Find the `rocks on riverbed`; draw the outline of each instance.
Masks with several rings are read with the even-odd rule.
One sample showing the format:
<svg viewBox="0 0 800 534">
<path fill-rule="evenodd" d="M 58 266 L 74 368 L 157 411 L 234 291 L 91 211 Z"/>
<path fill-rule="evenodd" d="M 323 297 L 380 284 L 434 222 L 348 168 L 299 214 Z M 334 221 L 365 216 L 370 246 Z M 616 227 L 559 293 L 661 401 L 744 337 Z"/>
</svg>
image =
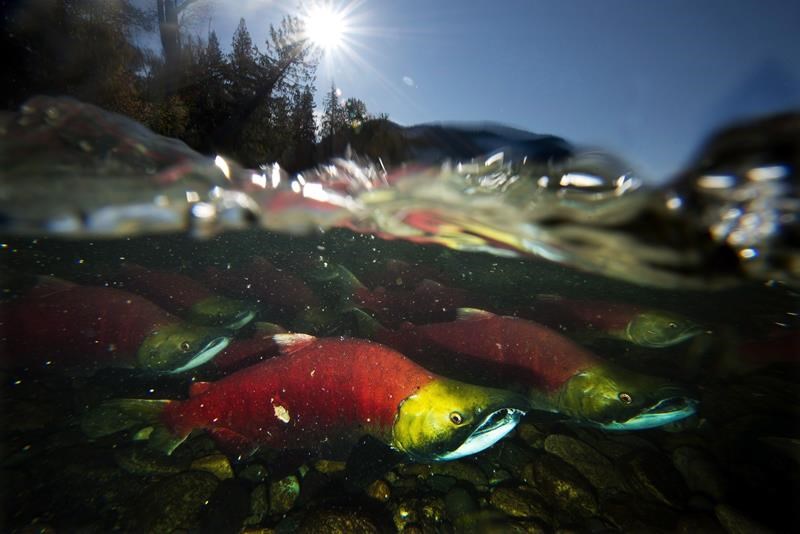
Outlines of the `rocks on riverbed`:
<svg viewBox="0 0 800 534">
<path fill-rule="evenodd" d="M 240 458 L 224 455 L 206 435 L 194 435 L 171 456 L 164 456 L 124 434 L 90 442 L 67 425 L 53 429 L 51 442 L 41 422 L 58 423 L 35 410 L 35 422 L 13 426 L 8 444 L 31 444 L 30 452 L 8 451 L 3 468 L 3 500 L 14 513 L 8 524 L 19 532 L 36 524 L 86 531 L 126 530 L 164 532 L 207 530 L 261 534 L 288 532 L 539 532 L 606 531 L 746 533 L 786 529 L 792 522 L 792 491 L 800 477 L 797 438 L 778 413 L 741 413 L 744 403 L 734 403 L 738 413 L 725 414 L 722 405 L 726 392 L 720 385 L 713 393 L 718 402 L 706 422 L 679 431 L 658 429 L 628 433 L 615 433 L 566 424 L 523 421 L 515 433 L 478 455 L 444 463 L 383 464 L 372 479 L 355 486 L 342 459 L 265 453 Z M 739 382 L 730 394 L 750 396 L 753 392 Z M 757 406 L 773 406 L 762 400 Z M 784 401 L 790 392 L 781 390 Z"/>
</svg>

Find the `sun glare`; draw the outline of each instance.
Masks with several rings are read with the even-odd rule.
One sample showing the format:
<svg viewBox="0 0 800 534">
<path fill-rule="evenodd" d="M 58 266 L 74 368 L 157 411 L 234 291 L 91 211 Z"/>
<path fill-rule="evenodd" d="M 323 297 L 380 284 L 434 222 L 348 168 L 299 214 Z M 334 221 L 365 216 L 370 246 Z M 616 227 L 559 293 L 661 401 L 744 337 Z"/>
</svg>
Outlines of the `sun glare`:
<svg viewBox="0 0 800 534">
<path fill-rule="evenodd" d="M 381 19 L 380 8 L 371 13 L 366 7 L 368 0 L 306 0 L 299 16 L 303 27 L 301 39 L 305 45 L 319 52 L 320 68 L 318 72 L 323 78 L 345 82 L 364 79 L 366 72 L 370 79 L 375 79 L 400 98 L 408 99 L 407 91 L 401 90 L 368 60 L 362 53 L 372 56 L 380 55 L 377 51 L 383 47 L 364 41 L 377 39 L 383 42 L 388 38 L 401 38 L 406 34 L 391 27 L 375 26 L 373 21 Z M 415 87 L 416 83 L 412 78 L 402 82 L 409 87 Z M 279 2 L 288 4 L 289 0 L 278 0 Z M 385 57 L 381 57 L 381 64 L 385 63 Z"/>
<path fill-rule="evenodd" d="M 307 14 L 302 18 L 305 25 L 305 34 L 307 39 L 324 51 L 332 51 L 341 46 L 343 38 L 347 30 L 345 18 L 342 13 L 336 10 L 329 5 L 321 4 L 310 8 Z"/>
</svg>

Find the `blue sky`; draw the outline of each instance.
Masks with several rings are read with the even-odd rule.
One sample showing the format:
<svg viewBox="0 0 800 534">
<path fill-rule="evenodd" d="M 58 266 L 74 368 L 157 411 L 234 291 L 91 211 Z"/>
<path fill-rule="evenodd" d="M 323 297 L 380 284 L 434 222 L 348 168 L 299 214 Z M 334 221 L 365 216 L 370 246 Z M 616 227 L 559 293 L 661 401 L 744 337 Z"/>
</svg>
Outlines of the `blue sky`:
<svg viewBox="0 0 800 534">
<path fill-rule="evenodd" d="M 353 33 L 349 36 L 356 58 L 340 53 L 319 65 L 317 87 L 322 94 L 334 80 L 345 96 L 361 98 L 372 112 L 385 112 L 397 123 L 406 125 L 435 121 L 494 121 L 536 132 L 562 135 L 572 142 L 608 149 L 631 161 L 644 176 L 665 177 L 685 163 L 708 132 L 734 119 L 800 107 L 800 2 L 793 0 L 576 0 L 558 1 L 357 0 L 351 3 Z M 226 46 L 240 17 L 244 16 L 256 45 L 266 40 L 268 26 L 287 12 L 296 12 L 294 2 L 247 0 L 228 3 L 212 2 L 211 25 Z"/>
</svg>

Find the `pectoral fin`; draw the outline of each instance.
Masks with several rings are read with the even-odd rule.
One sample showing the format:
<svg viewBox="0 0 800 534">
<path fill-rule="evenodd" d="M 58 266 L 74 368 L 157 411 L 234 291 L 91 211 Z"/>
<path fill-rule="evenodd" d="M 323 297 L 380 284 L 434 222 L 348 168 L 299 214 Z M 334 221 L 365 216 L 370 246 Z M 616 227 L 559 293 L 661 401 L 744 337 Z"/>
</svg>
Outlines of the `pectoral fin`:
<svg viewBox="0 0 800 534">
<path fill-rule="evenodd" d="M 398 464 L 408 458 L 405 454 L 393 449 L 381 441 L 369 435 L 365 435 L 352 450 L 346 462 L 345 473 L 345 479 L 355 490 L 360 491 L 367 487 L 370 483 L 383 476 Z"/>
<path fill-rule="evenodd" d="M 159 422 L 160 415 L 166 405 L 171 401 L 167 400 L 135 399 L 113 399 L 100 404 L 87 412 L 83 417 L 81 423 L 82 429 L 87 436 L 94 439 L 127 430 L 140 430 L 146 427 L 153 428 L 148 434 L 148 447 L 162 452 L 169 455 L 184 441 L 188 435 L 174 435 Z M 139 435 L 135 433 L 134 440 Z"/>
<path fill-rule="evenodd" d="M 256 452 L 257 448 L 249 438 L 228 428 L 221 427 L 209 430 L 209 433 L 220 449 L 224 452 L 232 456 L 237 456 L 246 457 L 251 455 Z"/>
<path fill-rule="evenodd" d="M 157 423 L 160 414 L 170 400 L 132 399 L 113 399 L 104 402 L 88 411 L 82 418 L 81 425 L 83 432 L 89 437 L 94 439 L 129 429 L 140 428 Z"/>
<path fill-rule="evenodd" d="M 457 320 L 461 321 L 472 320 L 482 320 L 490 318 L 496 316 L 490 312 L 483 310 L 475 308 L 459 308 L 456 310 L 457 314 Z"/>
<path fill-rule="evenodd" d="M 379 322 L 366 312 L 359 308 L 351 308 L 348 313 L 354 321 L 355 325 L 355 331 L 358 336 L 369 339 L 374 340 L 384 328 Z"/>
</svg>

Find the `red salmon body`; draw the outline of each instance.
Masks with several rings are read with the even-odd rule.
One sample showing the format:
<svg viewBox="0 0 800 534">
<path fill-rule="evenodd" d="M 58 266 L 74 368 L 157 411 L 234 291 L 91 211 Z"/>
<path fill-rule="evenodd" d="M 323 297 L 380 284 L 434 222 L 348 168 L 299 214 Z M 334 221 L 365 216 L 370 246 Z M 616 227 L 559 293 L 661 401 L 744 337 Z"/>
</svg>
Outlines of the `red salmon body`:
<svg viewBox="0 0 800 534">
<path fill-rule="evenodd" d="M 228 328 L 234 330 L 241 328 L 255 317 L 257 309 L 253 306 L 244 302 L 213 294 L 202 284 L 183 274 L 149 269 L 136 265 L 126 265 L 116 273 L 114 278 L 119 286 L 142 295 L 168 310 L 179 315 L 190 323 Z"/>
<path fill-rule="evenodd" d="M 520 311 L 519 315 L 536 321 L 551 327 L 569 331 L 574 330 L 593 330 L 603 332 L 623 331 L 630 321 L 642 312 L 642 308 L 633 304 L 602 301 L 576 300 L 559 298 L 554 300 L 540 300 L 528 309 Z"/>
<path fill-rule="evenodd" d="M 246 366 L 278 355 L 280 347 L 273 339 L 274 333 L 257 333 L 250 338 L 238 339 L 234 339 L 229 346 L 217 355 L 211 363 L 214 368 L 228 371 L 242 368 Z"/>
<path fill-rule="evenodd" d="M 237 298 L 241 298 L 260 303 L 274 313 L 287 314 L 295 314 L 303 310 L 320 306 L 319 300 L 308 286 L 299 278 L 286 270 L 282 270 L 276 267 L 269 261 L 263 258 L 254 258 L 248 266 L 228 269 L 211 268 L 207 270 L 205 280 L 213 289 Z"/>
<path fill-rule="evenodd" d="M 137 351 L 146 337 L 163 325 L 178 322 L 178 319 L 143 297 L 117 289 L 49 281 L 34 288 L 26 295 L 2 305 L 2 330 L 5 342 L 4 360 L 13 365 L 45 364 L 96 367 L 119 366 L 128 367 L 134 365 Z"/>
<path fill-rule="evenodd" d="M 473 305 L 480 305 L 466 290 L 447 287 L 430 280 L 425 280 L 412 289 L 379 287 L 374 290 L 363 288 L 356 289 L 353 299 L 357 305 L 374 313 L 382 323 L 396 325 L 405 321 L 417 324 L 448 320 L 453 318 L 458 308 Z"/>
<path fill-rule="evenodd" d="M 444 280 L 441 272 L 434 266 L 424 264 L 410 263 L 402 260 L 390 258 L 384 261 L 382 267 L 365 272 L 360 278 L 363 282 L 370 287 L 397 287 L 412 288 L 417 286 L 427 280 L 443 284 Z"/>
<path fill-rule="evenodd" d="M 501 386 L 516 384 L 549 391 L 554 390 L 580 371 L 598 365 L 597 357 L 565 337 L 546 327 L 531 321 L 510 317 L 496 316 L 487 312 L 473 311 L 468 317 L 452 322 L 413 326 L 409 325 L 398 331 L 379 330 L 375 340 L 393 347 L 435 372 L 486 385 Z"/>
<path fill-rule="evenodd" d="M 391 430 L 400 402 L 434 379 L 434 375 L 393 350 L 374 342 L 352 339 L 318 339 L 309 337 L 309 342 L 290 353 L 276 357 L 237 372 L 217 382 L 196 384 L 190 400 L 169 402 L 162 415 L 162 422 L 174 435 L 184 435 L 195 429 L 206 429 L 225 447 L 240 451 L 251 450 L 260 445 L 283 448 L 305 448 L 328 445 L 335 448 L 338 439 L 352 446 L 353 440 L 368 432 L 389 443 Z"/>
<path fill-rule="evenodd" d="M 182 313 L 201 301 L 213 297 L 212 293 L 201 283 L 187 276 L 177 273 L 150 269 L 137 265 L 130 264 L 123 267 L 114 278 L 125 289 L 147 298 L 173 313 Z"/>
<path fill-rule="evenodd" d="M 800 364 L 800 331 L 794 330 L 785 331 L 776 329 L 764 340 L 751 340 L 741 343 L 731 356 L 734 361 L 728 365 L 738 371 L 751 371 L 771 364 L 780 363 Z"/>
</svg>

